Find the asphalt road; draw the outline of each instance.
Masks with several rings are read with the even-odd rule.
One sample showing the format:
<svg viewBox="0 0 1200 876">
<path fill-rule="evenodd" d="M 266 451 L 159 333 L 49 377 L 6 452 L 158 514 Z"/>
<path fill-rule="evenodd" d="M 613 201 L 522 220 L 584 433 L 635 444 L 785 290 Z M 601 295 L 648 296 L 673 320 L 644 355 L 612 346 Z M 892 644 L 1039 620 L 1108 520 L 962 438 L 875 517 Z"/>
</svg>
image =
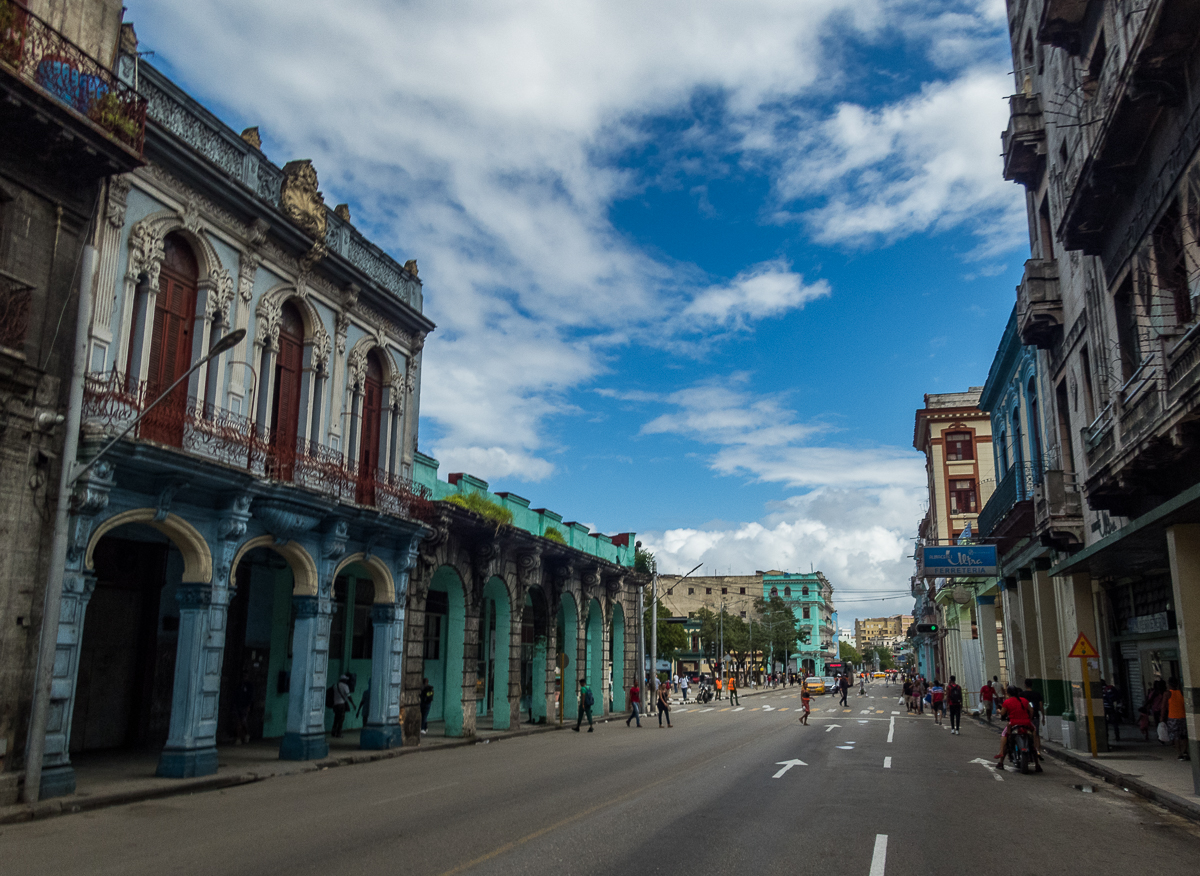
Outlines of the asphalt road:
<svg viewBox="0 0 1200 876">
<path fill-rule="evenodd" d="M 35 874 L 367 874 L 663 873 L 833 874 L 853 876 L 935 876 L 976 871 L 1006 873 L 1195 875 L 1200 857 L 1200 828 L 1052 760 L 1042 775 L 997 774 L 973 759 L 991 760 L 998 737 L 966 720 L 960 737 L 896 707 L 897 691 L 877 685 L 847 713 L 822 696 L 808 728 L 797 724 L 797 698 L 773 694 L 745 698 L 742 712 L 690 708 L 675 712 L 671 731 L 643 719 L 644 729 L 626 729 L 623 721 L 597 725 L 595 734 L 559 732 L 275 779 L 257 784 L 0 828 L 0 870 L 4 875 Z"/>
</svg>

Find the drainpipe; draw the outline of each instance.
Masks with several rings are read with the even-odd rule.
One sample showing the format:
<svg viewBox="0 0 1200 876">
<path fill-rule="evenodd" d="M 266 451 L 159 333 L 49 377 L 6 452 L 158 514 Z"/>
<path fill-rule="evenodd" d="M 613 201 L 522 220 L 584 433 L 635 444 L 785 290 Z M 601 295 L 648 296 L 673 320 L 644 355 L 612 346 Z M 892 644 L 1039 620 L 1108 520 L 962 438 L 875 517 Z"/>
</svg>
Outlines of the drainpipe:
<svg viewBox="0 0 1200 876">
<path fill-rule="evenodd" d="M 26 748 L 25 781 L 23 798 L 26 803 L 35 803 L 39 800 L 53 668 L 55 659 L 67 549 L 69 517 L 73 475 L 80 433 L 87 346 L 92 302 L 91 287 L 98 254 L 90 244 L 83 248 L 82 267 L 78 291 L 79 296 L 68 401 L 56 513 L 46 586 L 30 722 Z"/>
</svg>

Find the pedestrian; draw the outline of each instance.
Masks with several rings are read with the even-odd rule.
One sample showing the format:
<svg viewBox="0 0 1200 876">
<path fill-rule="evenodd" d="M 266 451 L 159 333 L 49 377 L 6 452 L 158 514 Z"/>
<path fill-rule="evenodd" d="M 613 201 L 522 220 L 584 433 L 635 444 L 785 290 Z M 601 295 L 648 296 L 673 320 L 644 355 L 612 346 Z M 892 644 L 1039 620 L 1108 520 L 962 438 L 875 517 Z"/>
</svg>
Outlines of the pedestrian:
<svg viewBox="0 0 1200 876">
<path fill-rule="evenodd" d="M 688 703 L 689 676 L 685 673 L 680 680 L 680 689 L 682 696 L 683 703 Z"/>
<path fill-rule="evenodd" d="M 902 687 L 904 701 L 908 712 L 914 711 L 913 700 L 913 681 L 911 677 L 906 677 Z"/>
<path fill-rule="evenodd" d="M 722 695 L 723 684 L 722 679 L 718 676 L 715 681 L 716 695 L 716 700 L 720 701 L 722 698 L 721 693 Z"/>
<path fill-rule="evenodd" d="M 1168 697 L 1166 707 L 1166 722 L 1169 739 L 1176 744 L 1179 760 L 1189 760 L 1185 701 L 1179 679 L 1172 677 L 1168 682 Z"/>
<path fill-rule="evenodd" d="M 674 692 L 679 692 L 679 688 L 680 680 L 678 674 L 674 674 L 672 677 L 672 682 Z"/>
<path fill-rule="evenodd" d="M 244 672 L 239 685 L 234 692 L 233 705 L 235 725 L 235 744 L 241 744 L 250 742 L 249 723 L 250 713 L 254 698 L 254 687 L 248 672 Z"/>
<path fill-rule="evenodd" d="M 636 720 L 638 728 L 641 728 L 640 719 L 640 705 L 641 691 L 635 679 L 635 681 L 629 690 L 629 696 L 631 711 L 630 715 L 626 722 L 628 728 L 631 721 Z"/>
<path fill-rule="evenodd" d="M 810 713 L 811 699 L 811 695 L 806 686 L 802 685 L 801 694 L 803 713 L 799 720 L 801 724 L 807 726 Z"/>
<path fill-rule="evenodd" d="M 952 735 L 960 735 L 962 706 L 963 702 L 963 692 L 961 686 L 956 683 L 956 677 L 952 674 L 946 689 L 946 701 L 948 706 L 951 731 Z"/>
<path fill-rule="evenodd" d="M 356 716 L 360 717 L 361 721 L 361 725 L 365 727 L 368 717 L 370 699 L 371 685 L 370 679 L 368 679 L 367 684 L 361 697 L 359 705 L 356 711 Z"/>
<path fill-rule="evenodd" d="M 981 707 L 985 710 L 987 722 L 991 725 L 993 713 L 995 692 L 990 683 L 985 682 L 980 690 Z"/>
<path fill-rule="evenodd" d="M 942 725 L 942 717 L 944 697 L 944 689 L 939 680 L 935 679 L 930 690 L 930 697 L 931 707 L 935 720 L 935 724 Z"/>
<path fill-rule="evenodd" d="M 421 725 L 420 734 L 423 735 L 427 734 L 428 717 L 434 697 L 434 688 L 430 683 L 428 678 L 424 678 L 419 700 L 421 719 Z"/>
<path fill-rule="evenodd" d="M 658 717 L 660 729 L 662 729 L 662 721 L 665 714 L 668 729 L 672 727 L 670 718 L 669 697 L 669 689 L 664 686 L 660 686 L 658 690 L 657 699 Z"/>
<path fill-rule="evenodd" d="M 731 675 L 727 684 L 727 690 L 729 698 L 730 706 L 739 706 L 739 700 L 735 678 Z"/>
<path fill-rule="evenodd" d="M 1007 697 L 1007 691 L 1005 686 L 1001 684 L 997 676 L 993 676 L 992 685 L 994 693 L 994 701 L 998 704 L 1002 704 Z"/>
<path fill-rule="evenodd" d="M 1107 683 L 1101 678 L 1102 700 L 1106 725 L 1113 730 L 1115 741 L 1120 741 L 1119 724 L 1120 720 L 1118 703 L 1119 697 L 1119 690 L 1113 683 Z"/>
<path fill-rule="evenodd" d="M 840 691 L 840 705 L 848 707 L 847 697 L 850 684 L 847 676 L 844 673 L 840 678 L 838 684 Z"/>
<path fill-rule="evenodd" d="M 592 709 L 594 702 L 594 696 L 584 677 L 580 678 L 579 687 L 579 706 L 577 714 L 577 723 L 573 729 L 576 732 L 580 732 L 581 723 L 586 714 L 589 725 L 588 733 L 594 732 Z"/>
<path fill-rule="evenodd" d="M 348 673 L 342 673 L 334 687 L 332 699 L 332 706 L 334 717 L 331 735 L 334 739 L 342 737 L 345 717 L 350 708 L 354 707 L 349 688 L 349 677 Z"/>
</svg>

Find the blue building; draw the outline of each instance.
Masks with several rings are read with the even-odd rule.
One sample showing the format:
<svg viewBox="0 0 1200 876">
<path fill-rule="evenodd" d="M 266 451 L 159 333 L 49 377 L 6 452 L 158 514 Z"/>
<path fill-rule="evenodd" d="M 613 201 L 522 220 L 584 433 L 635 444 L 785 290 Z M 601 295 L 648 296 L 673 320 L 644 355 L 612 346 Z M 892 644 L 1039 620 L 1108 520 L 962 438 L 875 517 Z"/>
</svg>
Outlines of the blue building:
<svg viewBox="0 0 1200 876">
<path fill-rule="evenodd" d="M 836 641 L 836 625 L 832 586 L 822 572 L 802 573 L 770 573 L 763 574 L 763 594 L 766 599 L 777 595 L 790 605 L 801 630 L 807 632 L 807 642 L 801 642 L 796 652 L 789 655 L 785 667 L 787 671 L 823 676 L 828 674 L 829 664 L 838 660 L 838 649 Z"/>
</svg>

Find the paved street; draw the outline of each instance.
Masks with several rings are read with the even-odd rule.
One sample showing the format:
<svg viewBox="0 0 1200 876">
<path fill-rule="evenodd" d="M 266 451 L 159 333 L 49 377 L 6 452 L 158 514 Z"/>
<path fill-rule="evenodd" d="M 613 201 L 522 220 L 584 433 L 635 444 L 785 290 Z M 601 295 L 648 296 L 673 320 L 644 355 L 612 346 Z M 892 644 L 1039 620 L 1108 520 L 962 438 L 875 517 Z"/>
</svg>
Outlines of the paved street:
<svg viewBox="0 0 1200 876">
<path fill-rule="evenodd" d="M 961 874 L 986 853 L 978 838 L 988 836 L 999 872 L 1022 856 L 1030 856 L 1018 869 L 1065 874 L 1147 872 L 1147 850 L 1153 850 L 1155 874 L 1193 874 L 1200 847 L 1199 828 L 1107 785 L 1086 794 L 1075 788 L 1095 781 L 1052 760 L 1043 775 L 1002 774 L 972 761 L 995 753 L 997 736 L 967 720 L 959 738 L 925 718 L 892 715 L 893 691 L 877 686 L 869 715 L 858 698 L 851 713 L 832 709 L 833 697 L 820 697 L 810 727 L 799 726 L 793 711 L 799 699 L 771 693 L 746 699 L 745 711 L 679 710 L 672 731 L 646 720 L 640 732 L 616 722 L 598 725 L 595 734 L 560 732 L 267 781 L 253 785 L 11 826 L 0 831 L 5 876 L 52 873 L 131 874 L 173 872 L 212 874 L 533 873 L 551 869 L 568 873 L 696 873 Z"/>
</svg>

